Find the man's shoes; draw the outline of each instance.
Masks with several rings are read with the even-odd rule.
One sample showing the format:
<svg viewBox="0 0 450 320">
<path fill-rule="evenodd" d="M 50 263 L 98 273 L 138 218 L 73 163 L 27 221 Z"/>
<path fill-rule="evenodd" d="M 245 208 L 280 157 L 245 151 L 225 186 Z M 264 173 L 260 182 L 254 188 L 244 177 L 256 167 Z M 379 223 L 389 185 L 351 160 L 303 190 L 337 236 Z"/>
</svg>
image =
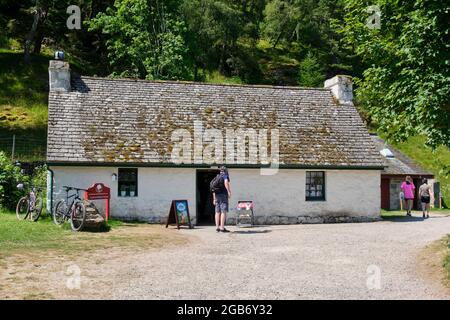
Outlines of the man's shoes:
<svg viewBox="0 0 450 320">
<path fill-rule="evenodd" d="M 224 228 L 225 229 L 221 229 L 220 231 L 226 233 L 230 232 L 230 231 Z"/>
<path fill-rule="evenodd" d="M 410 214 L 408 211 L 407 216 L 411 216 L 411 212 Z"/>
<path fill-rule="evenodd" d="M 216 232 L 220 232 L 221 231 L 220 228 L 216 228 Z"/>
</svg>

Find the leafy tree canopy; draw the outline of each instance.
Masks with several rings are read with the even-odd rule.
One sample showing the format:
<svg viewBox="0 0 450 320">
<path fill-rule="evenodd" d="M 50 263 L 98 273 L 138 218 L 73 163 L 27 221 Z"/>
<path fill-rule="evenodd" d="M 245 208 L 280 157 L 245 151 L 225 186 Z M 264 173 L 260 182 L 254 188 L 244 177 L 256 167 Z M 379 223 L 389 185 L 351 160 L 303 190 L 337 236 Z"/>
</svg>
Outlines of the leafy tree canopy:
<svg viewBox="0 0 450 320">
<path fill-rule="evenodd" d="M 100 30 L 107 36 L 106 45 L 111 64 L 115 73 L 123 76 L 127 76 L 150 79 L 191 79 L 192 66 L 187 57 L 187 49 L 184 38 L 186 27 L 183 21 L 176 19 L 164 1 L 130 0 L 116 0 L 113 7 L 108 8 L 105 13 L 101 13 L 89 22 L 90 30 Z"/>
<path fill-rule="evenodd" d="M 344 23 L 341 32 L 347 45 L 352 46 L 367 66 L 362 77 L 356 79 L 359 87 L 356 92 L 359 100 L 380 129 L 390 138 L 400 141 L 417 134 L 424 134 L 427 138 L 427 143 L 435 148 L 439 143 L 450 147 L 450 51 L 448 14 L 450 10 L 449 2 L 437 0 L 425 0 L 405 1 L 381 0 L 377 2 L 381 12 L 381 25 L 379 29 L 367 27 L 368 7 L 373 2 L 354 0 L 346 2 Z"/>
</svg>

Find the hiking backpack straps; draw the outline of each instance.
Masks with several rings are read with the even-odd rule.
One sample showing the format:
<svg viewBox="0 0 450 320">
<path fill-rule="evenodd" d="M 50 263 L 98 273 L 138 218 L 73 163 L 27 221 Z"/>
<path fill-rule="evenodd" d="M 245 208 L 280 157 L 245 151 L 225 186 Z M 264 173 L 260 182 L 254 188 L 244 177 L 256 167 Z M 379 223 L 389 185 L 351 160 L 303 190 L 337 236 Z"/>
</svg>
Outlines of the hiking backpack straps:
<svg viewBox="0 0 450 320">
<path fill-rule="evenodd" d="M 210 182 L 210 191 L 214 193 L 219 191 L 223 189 L 224 187 L 224 182 L 223 175 L 219 174 Z"/>
</svg>

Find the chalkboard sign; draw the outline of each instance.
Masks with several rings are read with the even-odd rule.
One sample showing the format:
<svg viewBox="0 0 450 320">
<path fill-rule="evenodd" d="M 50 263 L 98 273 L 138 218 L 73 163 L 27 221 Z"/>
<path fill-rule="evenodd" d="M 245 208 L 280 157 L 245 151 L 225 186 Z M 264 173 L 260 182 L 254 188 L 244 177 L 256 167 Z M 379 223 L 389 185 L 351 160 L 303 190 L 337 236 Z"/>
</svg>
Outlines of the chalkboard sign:
<svg viewBox="0 0 450 320">
<path fill-rule="evenodd" d="M 189 213 L 188 201 L 186 200 L 172 200 L 167 220 L 166 227 L 167 228 L 169 224 L 176 224 L 178 229 L 180 229 L 180 226 L 188 226 L 191 230 L 192 226 Z"/>
</svg>

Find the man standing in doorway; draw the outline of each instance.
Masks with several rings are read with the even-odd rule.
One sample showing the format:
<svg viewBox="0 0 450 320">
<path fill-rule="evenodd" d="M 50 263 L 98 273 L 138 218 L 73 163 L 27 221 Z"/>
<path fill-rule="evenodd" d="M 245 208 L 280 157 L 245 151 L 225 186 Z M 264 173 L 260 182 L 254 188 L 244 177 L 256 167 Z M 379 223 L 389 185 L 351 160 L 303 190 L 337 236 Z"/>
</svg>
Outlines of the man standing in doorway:
<svg viewBox="0 0 450 320">
<path fill-rule="evenodd" d="M 215 214 L 216 232 L 230 232 L 225 228 L 226 216 L 229 207 L 229 200 L 231 197 L 231 191 L 230 180 L 227 168 L 223 165 L 220 169 L 220 173 L 215 177 L 211 183 L 211 187 L 213 195 L 213 202 L 215 206 Z"/>
</svg>

